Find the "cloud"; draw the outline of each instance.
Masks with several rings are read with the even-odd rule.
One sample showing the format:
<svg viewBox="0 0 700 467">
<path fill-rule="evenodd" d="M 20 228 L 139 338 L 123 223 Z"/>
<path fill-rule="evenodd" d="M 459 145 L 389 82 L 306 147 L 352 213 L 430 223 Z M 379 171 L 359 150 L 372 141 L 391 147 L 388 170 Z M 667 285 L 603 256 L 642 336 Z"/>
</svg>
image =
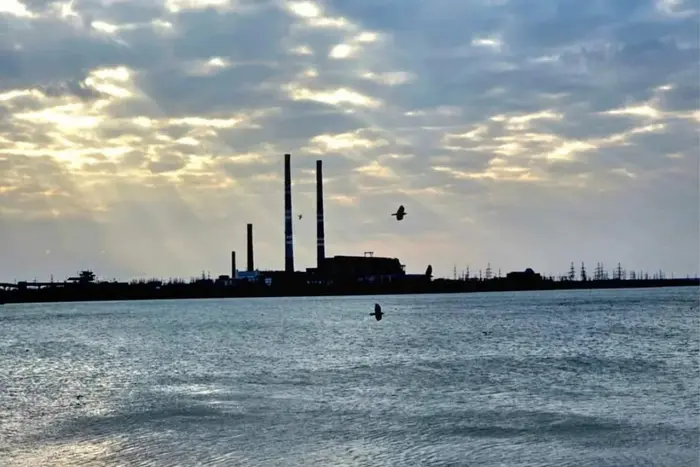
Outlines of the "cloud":
<svg viewBox="0 0 700 467">
<path fill-rule="evenodd" d="M 410 271 L 421 272 L 430 262 L 438 275 L 451 275 L 452 267 L 519 269 L 530 267 L 553 275 L 567 270 L 570 261 L 618 263 L 631 269 L 662 269 L 684 275 L 698 273 L 698 124 L 700 117 L 697 5 L 691 1 L 583 2 L 405 1 L 157 0 L 123 2 L 14 0 L 0 7 L 0 225 L 3 235 L 1 278 L 64 276 L 90 266 L 100 275 L 192 276 L 204 270 L 227 274 L 230 249 L 245 249 L 245 223 L 254 223 L 257 266 L 281 269 L 283 262 L 282 154 L 293 153 L 294 212 L 311 214 L 315 209 L 315 159 L 324 159 L 327 254 L 374 254 L 400 257 Z M 295 221 L 295 250 L 298 268 L 315 265 L 314 215 Z M 402 203 L 410 214 L 399 224 L 389 215 Z"/>
</svg>

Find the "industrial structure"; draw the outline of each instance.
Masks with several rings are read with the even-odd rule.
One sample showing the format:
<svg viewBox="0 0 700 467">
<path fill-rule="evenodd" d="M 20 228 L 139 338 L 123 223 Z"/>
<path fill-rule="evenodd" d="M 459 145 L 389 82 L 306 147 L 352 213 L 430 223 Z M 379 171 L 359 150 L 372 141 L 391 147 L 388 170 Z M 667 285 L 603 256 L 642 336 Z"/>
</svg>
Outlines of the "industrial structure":
<svg viewBox="0 0 700 467">
<path fill-rule="evenodd" d="M 316 266 L 305 271 L 296 271 L 294 261 L 293 215 L 292 206 L 291 154 L 284 154 L 284 213 L 285 265 L 283 271 L 261 271 L 254 268 L 253 224 L 247 224 L 247 271 L 237 271 L 235 261 L 235 251 L 231 253 L 231 278 L 234 283 L 241 280 L 254 282 L 275 283 L 325 284 L 376 283 L 383 283 L 401 280 L 430 280 L 430 276 L 424 274 L 414 275 L 406 275 L 405 266 L 396 258 L 375 257 L 372 252 L 367 252 L 362 256 L 342 256 L 326 257 L 325 228 L 323 193 L 323 160 L 316 160 Z M 229 276 L 220 276 L 219 281 L 229 280 Z"/>
<path fill-rule="evenodd" d="M 266 296 L 380 294 L 387 293 L 439 293 L 520 290 L 543 290 L 577 288 L 655 287 L 668 286 L 699 286 L 700 278 L 665 279 L 660 271 L 655 277 L 624 271 L 619 263 L 613 274 L 614 280 L 608 280 L 608 275 L 599 263 L 592 281 L 581 264 L 581 281 L 574 281 L 575 271 L 572 264 L 566 280 L 555 281 L 553 277 L 544 277 L 530 269 L 508 273 L 506 277 L 492 277 L 490 263 L 487 268 L 486 277 L 470 278 L 468 270 L 464 279 L 456 280 L 432 279 L 432 266 L 428 266 L 424 274 L 406 274 L 405 267 L 397 258 L 375 257 L 373 252 L 365 252 L 363 256 L 340 256 L 326 257 L 325 239 L 322 160 L 316 160 L 316 234 L 317 257 L 315 267 L 296 272 L 294 265 L 291 164 L 291 154 L 285 154 L 284 202 L 285 266 L 283 271 L 261 271 L 255 268 L 253 224 L 247 223 L 247 237 L 246 270 L 238 270 L 236 260 L 236 251 L 231 251 L 231 275 L 220 275 L 215 281 L 205 275 L 188 283 L 180 280 L 161 281 L 156 279 L 125 282 L 109 281 L 97 282 L 94 272 L 85 270 L 63 282 L 32 282 L 0 283 L 0 304 L 49 301 L 119 300 L 169 298 L 194 298 Z"/>
<path fill-rule="evenodd" d="M 294 272 L 293 239 L 292 213 L 291 172 L 291 154 L 285 154 L 284 167 L 284 192 L 285 238 L 285 272 L 290 273 Z"/>
<path fill-rule="evenodd" d="M 325 258 L 325 238 L 324 215 L 323 192 L 322 160 L 316 160 L 316 197 L 317 217 L 316 215 L 317 223 L 317 268 L 322 270 L 323 262 Z"/>
</svg>

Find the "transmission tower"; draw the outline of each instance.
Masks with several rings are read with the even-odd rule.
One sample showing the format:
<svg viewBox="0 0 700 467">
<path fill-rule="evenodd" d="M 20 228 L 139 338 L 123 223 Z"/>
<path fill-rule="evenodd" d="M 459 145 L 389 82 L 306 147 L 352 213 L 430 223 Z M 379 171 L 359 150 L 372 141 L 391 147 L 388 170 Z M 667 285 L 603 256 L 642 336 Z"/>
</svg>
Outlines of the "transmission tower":
<svg viewBox="0 0 700 467">
<path fill-rule="evenodd" d="M 581 281 L 587 281 L 588 279 L 584 262 L 582 262 L 581 265 L 580 273 L 580 277 Z"/>
<path fill-rule="evenodd" d="M 489 262 L 486 269 L 485 276 L 486 280 L 490 280 L 492 277 L 492 271 L 491 267 L 490 262 Z"/>
<path fill-rule="evenodd" d="M 576 276 L 576 272 L 575 269 L 574 264 L 575 263 L 571 262 L 570 268 L 568 276 L 568 280 L 570 281 L 574 281 Z"/>
</svg>

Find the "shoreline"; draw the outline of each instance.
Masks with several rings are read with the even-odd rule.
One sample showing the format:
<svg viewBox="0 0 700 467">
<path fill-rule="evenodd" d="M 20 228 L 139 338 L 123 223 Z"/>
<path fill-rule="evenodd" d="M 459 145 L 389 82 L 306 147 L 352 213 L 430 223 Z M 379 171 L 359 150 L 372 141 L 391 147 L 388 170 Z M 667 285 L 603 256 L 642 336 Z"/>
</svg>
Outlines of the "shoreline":
<svg viewBox="0 0 700 467">
<path fill-rule="evenodd" d="M 17 289 L 0 291 L 0 304 L 60 303 L 73 302 L 158 300 L 244 298 L 324 297 L 339 296 L 434 294 L 576 290 L 624 289 L 700 286 L 700 278 L 688 279 L 597 280 L 585 281 L 554 281 L 544 280 L 528 282 L 515 282 L 502 279 L 464 281 L 440 279 L 428 282 L 410 283 L 327 285 L 268 286 L 259 284 L 220 285 L 212 281 L 186 284 L 160 284 L 152 283 L 130 284 L 108 283 L 74 284 L 62 284 L 50 287 Z"/>
</svg>

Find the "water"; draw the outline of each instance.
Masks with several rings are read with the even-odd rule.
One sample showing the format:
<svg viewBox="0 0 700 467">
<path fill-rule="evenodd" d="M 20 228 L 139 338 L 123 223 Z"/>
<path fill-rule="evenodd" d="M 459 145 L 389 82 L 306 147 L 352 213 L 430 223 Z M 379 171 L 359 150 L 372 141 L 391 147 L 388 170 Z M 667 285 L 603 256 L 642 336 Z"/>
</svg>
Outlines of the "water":
<svg viewBox="0 0 700 467">
<path fill-rule="evenodd" d="M 194 466 L 448 466 L 698 466 L 699 435 L 698 364 L 700 315 L 697 288 L 378 297 L 387 315 L 378 323 L 372 316 L 374 297 L 303 298 L 20 305 L 0 306 L 0 465 L 5 466 Z"/>
</svg>

